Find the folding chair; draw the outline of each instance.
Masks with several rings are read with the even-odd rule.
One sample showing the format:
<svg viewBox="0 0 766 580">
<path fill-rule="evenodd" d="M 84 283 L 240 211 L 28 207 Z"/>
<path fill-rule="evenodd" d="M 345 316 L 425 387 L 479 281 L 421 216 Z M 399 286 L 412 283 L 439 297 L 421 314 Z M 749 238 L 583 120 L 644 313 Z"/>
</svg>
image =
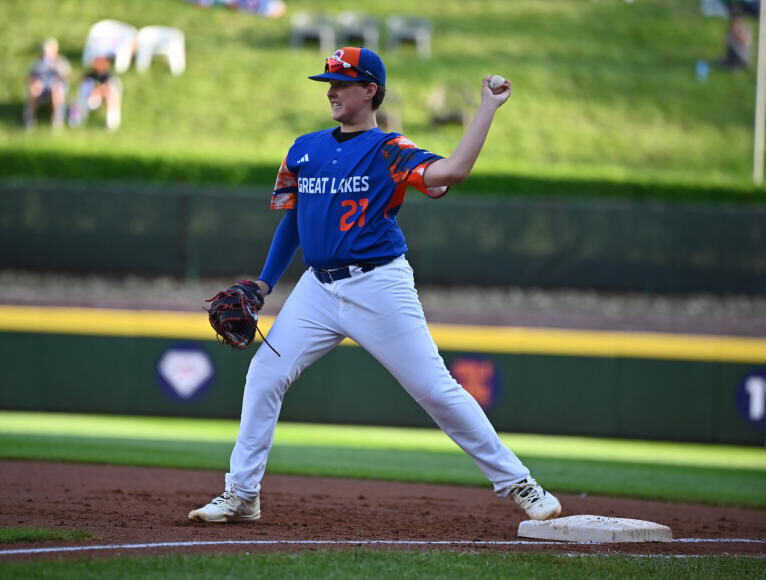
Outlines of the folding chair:
<svg viewBox="0 0 766 580">
<path fill-rule="evenodd" d="M 176 28 L 164 26 L 145 26 L 138 31 L 135 61 L 136 70 L 140 73 L 144 73 L 149 69 L 153 56 L 162 56 L 167 59 L 170 70 L 173 75 L 181 75 L 186 69 L 185 44 L 185 38 L 183 32 Z"/>
<path fill-rule="evenodd" d="M 101 20 L 93 25 L 89 31 L 82 57 L 82 63 L 84 67 L 89 66 L 95 56 L 107 56 L 114 59 L 114 71 L 119 74 L 126 72 L 130 65 L 136 46 L 137 29 L 133 26 L 116 20 Z"/>
</svg>

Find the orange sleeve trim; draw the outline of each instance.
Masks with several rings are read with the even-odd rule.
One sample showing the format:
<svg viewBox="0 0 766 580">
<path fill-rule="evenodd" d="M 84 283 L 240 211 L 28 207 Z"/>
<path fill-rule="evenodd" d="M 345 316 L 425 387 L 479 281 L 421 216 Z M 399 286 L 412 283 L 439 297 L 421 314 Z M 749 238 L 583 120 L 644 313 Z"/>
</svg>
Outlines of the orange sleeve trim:
<svg viewBox="0 0 766 580">
<path fill-rule="evenodd" d="M 277 176 L 271 201 L 271 209 L 294 209 L 297 203 L 298 185 L 298 176 L 287 167 L 285 158 L 281 165 Z"/>
<path fill-rule="evenodd" d="M 416 188 L 419 191 L 432 198 L 438 198 L 443 197 L 447 192 L 450 186 L 427 187 L 424 182 L 424 176 L 426 168 L 436 160 L 434 159 L 420 164 L 411 171 L 408 181 L 409 185 Z"/>
</svg>

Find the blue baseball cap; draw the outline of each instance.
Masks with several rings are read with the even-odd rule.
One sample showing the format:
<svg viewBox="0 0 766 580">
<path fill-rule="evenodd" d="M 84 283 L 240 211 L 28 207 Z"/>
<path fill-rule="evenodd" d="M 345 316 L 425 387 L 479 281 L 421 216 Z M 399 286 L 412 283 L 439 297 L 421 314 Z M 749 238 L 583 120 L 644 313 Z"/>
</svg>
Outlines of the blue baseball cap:
<svg viewBox="0 0 766 580">
<path fill-rule="evenodd" d="M 386 77 L 385 67 L 382 60 L 375 52 L 363 47 L 344 47 L 335 51 L 333 55 L 325 60 L 325 73 L 307 77 L 312 80 L 328 82 L 332 80 L 359 82 L 372 82 L 385 87 Z"/>
</svg>

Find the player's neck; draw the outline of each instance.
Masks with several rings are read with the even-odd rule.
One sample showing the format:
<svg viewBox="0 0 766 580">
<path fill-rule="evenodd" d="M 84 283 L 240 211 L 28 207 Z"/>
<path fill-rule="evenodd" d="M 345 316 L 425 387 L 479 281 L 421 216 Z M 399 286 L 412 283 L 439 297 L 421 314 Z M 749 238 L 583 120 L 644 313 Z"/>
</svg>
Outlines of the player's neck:
<svg viewBox="0 0 766 580">
<path fill-rule="evenodd" d="M 350 121 L 341 123 L 340 127 L 342 132 L 346 133 L 364 131 L 377 127 L 376 118 L 374 112 L 370 116 L 365 116 L 359 120 Z"/>
</svg>

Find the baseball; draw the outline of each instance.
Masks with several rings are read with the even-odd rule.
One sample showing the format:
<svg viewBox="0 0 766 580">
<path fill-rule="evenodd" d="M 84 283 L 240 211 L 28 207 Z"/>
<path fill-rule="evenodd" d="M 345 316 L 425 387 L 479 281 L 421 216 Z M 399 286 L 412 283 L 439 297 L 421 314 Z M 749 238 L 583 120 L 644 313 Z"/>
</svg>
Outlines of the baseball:
<svg viewBox="0 0 766 580">
<path fill-rule="evenodd" d="M 505 79 L 501 76 L 497 75 L 493 75 L 490 80 L 489 82 L 489 86 L 491 89 L 495 89 L 501 86 L 505 81 Z"/>
</svg>

